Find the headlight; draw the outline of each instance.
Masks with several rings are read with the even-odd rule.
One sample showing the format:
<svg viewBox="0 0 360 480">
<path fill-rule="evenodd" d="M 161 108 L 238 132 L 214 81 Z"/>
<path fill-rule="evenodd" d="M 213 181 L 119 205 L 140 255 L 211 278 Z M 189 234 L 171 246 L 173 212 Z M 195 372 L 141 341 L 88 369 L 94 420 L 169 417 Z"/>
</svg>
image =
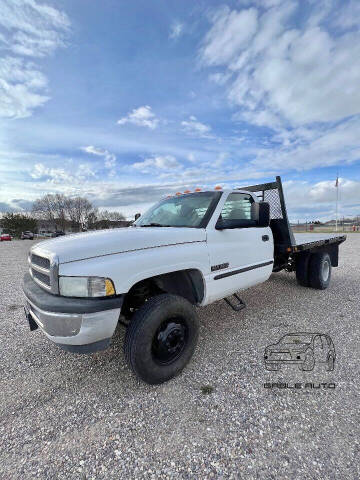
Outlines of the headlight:
<svg viewBox="0 0 360 480">
<path fill-rule="evenodd" d="M 111 279 L 99 277 L 73 277 L 59 276 L 59 292 L 61 296 L 78 297 L 102 297 L 115 295 L 115 288 Z"/>
</svg>

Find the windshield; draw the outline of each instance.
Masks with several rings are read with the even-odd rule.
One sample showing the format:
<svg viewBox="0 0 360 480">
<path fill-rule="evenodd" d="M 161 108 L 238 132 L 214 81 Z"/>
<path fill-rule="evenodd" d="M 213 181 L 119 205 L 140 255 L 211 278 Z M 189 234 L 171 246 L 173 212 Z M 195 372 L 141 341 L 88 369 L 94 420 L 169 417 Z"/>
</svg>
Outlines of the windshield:
<svg viewBox="0 0 360 480">
<path fill-rule="evenodd" d="M 220 192 L 197 192 L 199 193 L 189 194 L 168 198 L 158 203 L 151 208 L 134 223 L 136 227 L 158 226 L 177 227 L 183 227 L 196 228 L 205 227 L 208 218 L 211 214 L 221 194 Z"/>
<path fill-rule="evenodd" d="M 298 334 L 300 335 L 287 335 L 282 338 L 279 342 L 279 343 L 284 344 L 296 344 L 311 343 L 312 337 L 312 335 L 302 334 Z"/>
</svg>

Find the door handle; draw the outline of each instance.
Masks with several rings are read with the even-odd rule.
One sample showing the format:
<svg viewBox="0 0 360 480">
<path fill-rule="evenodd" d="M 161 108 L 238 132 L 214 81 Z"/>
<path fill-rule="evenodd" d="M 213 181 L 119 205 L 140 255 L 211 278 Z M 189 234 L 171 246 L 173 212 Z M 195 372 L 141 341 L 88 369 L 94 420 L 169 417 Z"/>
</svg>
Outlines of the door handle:
<svg viewBox="0 0 360 480">
<path fill-rule="evenodd" d="M 263 235 L 262 237 L 262 241 L 265 241 L 263 242 L 268 241 L 269 241 L 269 236 L 267 235 Z"/>
</svg>

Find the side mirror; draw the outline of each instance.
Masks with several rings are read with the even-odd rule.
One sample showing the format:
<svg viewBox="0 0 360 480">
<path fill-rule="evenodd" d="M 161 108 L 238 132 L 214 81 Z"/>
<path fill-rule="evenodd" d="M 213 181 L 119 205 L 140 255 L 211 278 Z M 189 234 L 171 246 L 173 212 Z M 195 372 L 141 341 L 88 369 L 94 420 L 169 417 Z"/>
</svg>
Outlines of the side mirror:
<svg viewBox="0 0 360 480">
<path fill-rule="evenodd" d="M 135 216 L 135 221 L 142 215 L 140 213 L 136 213 Z"/>
<path fill-rule="evenodd" d="M 259 202 L 259 211 L 258 226 L 261 227 L 268 227 L 270 223 L 270 204 L 267 202 L 262 202 Z"/>
</svg>

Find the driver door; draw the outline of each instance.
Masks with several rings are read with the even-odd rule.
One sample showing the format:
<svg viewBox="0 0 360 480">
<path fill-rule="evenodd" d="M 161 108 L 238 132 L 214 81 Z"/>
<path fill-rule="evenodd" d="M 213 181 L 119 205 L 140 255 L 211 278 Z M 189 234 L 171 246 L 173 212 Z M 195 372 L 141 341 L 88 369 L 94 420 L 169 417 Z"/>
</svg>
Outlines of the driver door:
<svg viewBox="0 0 360 480">
<path fill-rule="evenodd" d="M 209 301 L 213 301 L 232 294 L 239 290 L 244 289 L 268 279 L 272 271 L 273 261 L 273 239 L 271 229 L 267 227 L 258 227 L 257 205 L 251 194 L 239 192 L 231 192 L 224 203 L 219 219 L 224 221 L 224 226 L 238 224 L 243 226 L 236 228 L 226 228 L 219 230 L 213 227 L 207 229 L 207 242 L 209 253 L 211 271 L 209 285 Z"/>
</svg>

